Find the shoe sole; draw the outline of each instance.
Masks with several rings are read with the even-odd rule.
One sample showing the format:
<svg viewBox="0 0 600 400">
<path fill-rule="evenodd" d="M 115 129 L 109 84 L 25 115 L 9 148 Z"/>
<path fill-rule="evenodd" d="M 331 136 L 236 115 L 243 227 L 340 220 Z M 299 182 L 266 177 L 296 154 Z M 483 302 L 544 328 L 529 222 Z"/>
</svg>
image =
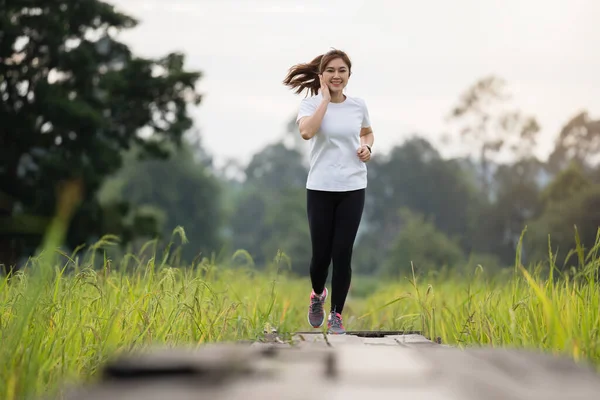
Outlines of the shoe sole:
<svg viewBox="0 0 600 400">
<path fill-rule="evenodd" d="M 318 325 L 316 326 L 311 323 L 310 318 L 310 313 L 307 313 L 307 320 L 310 326 L 316 329 L 319 328 L 320 328 L 324 325 L 326 317 L 326 313 L 324 307 L 323 309 L 323 317 L 322 322 Z M 325 303 L 328 297 L 328 291 L 326 287 L 325 290 L 325 297 L 323 300 L 323 305 L 325 305 Z"/>
</svg>

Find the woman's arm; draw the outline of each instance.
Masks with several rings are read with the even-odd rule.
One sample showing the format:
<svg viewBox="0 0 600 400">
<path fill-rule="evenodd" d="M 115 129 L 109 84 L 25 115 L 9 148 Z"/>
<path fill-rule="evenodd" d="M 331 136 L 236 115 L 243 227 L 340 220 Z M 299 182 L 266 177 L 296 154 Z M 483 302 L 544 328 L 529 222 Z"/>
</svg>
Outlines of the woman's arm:
<svg viewBox="0 0 600 400">
<path fill-rule="evenodd" d="M 365 127 L 361 129 L 360 134 L 360 141 L 361 145 L 357 152 L 359 159 L 364 162 L 368 162 L 371 157 L 371 148 L 374 141 L 374 137 L 373 132 L 371 126 Z"/>
<path fill-rule="evenodd" d="M 324 81 L 322 75 L 319 75 L 320 83 L 320 92 L 322 99 L 320 103 L 312 114 L 313 115 L 302 117 L 299 121 L 299 128 L 302 138 L 306 140 L 310 139 L 318 132 L 327 109 L 328 105 L 331 100 L 331 96 L 327 85 Z"/>
<path fill-rule="evenodd" d="M 323 99 L 312 115 L 303 117 L 299 121 L 299 130 L 301 135 L 303 139 L 308 140 L 312 138 L 316 134 L 320 127 L 327 108 L 329 102 L 327 99 Z"/>
<path fill-rule="evenodd" d="M 360 133 L 360 139 L 361 147 L 367 145 L 369 149 L 369 155 L 374 142 L 374 136 L 373 131 L 371 125 L 371 121 L 368 108 L 365 101 L 363 99 L 362 104 L 363 109 L 363 113 L 362 127 Z"/>
<path fill-rule="evenodd" d="M 367 128 L 362 128 L 360 132 L 360 139 L 361 145 L 367 145 L 372 148 L 374 141 L 374 136 L 373 131 L 371 127 L 365 127 Z"/>
</svg>

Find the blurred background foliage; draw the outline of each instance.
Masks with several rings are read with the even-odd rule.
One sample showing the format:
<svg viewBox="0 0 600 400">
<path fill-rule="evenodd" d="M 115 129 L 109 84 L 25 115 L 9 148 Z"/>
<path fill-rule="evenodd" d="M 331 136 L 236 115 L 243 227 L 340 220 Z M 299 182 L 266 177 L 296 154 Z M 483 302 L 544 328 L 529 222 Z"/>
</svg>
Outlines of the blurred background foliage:
<svg viewBox="0 0 600 400">
<path fill-rule="evenodd" d="M 20 267 L 36 249 L 57 210 L 56 198 L 62 183 L 76 180 L 81 183 L 81 200 L 69 221 L 64 248 L 71 250 L 111 233 L 122 240 L 115 252 L 138 248 L 149 239 L 157 238 L 163 245 L 169 241 L 174 227 L 183 226 L 189 240 L 180 256 L 188 264 L 201 257 L 222 257 L 227 260 L 239 248 L 251 254 L 257 269 L 266 266 L 280 251 L 288 255 L 292 272 L 307 276 L 311 245 L 305 211 L 306 143 L 301 140 L 294 124 L 294 110 L 290 110 L 290 123 L 282 128 L 280 141 L 266 145 L 246 164 L 216 168 L 189 114 L 189 106 L 202 106 L 202 96 L 196 89 L 203 72 L 185 69 L 185 54 L 172 53 L 156 59 L 141 58 L 116 39 L 117 31 L 133 28 L 138 22 L 101 1 L 61 0 L 46 3 L 17 0 L 2 5 L 0 52 L 0 234 L 0 263 L 7 269 Z M 567 270 L 575 261 L 564 264 L 568 251 L 575 246 L 575 226 L 584 246 L 593 246 L 600 221 L 600 170 L 595 158 L 600 148 L 600 122 L 584 111 L 565 110 L 565 121 L 547 161 L 532 156 L 540 128 L 535 116 L 508 103 L 509 83 L 496 76 L 477 77 L 458 97 L 448 115 L 457 130 L 452 139 L 475 150 L 472 157 L 446 159 L 424 135 L 414 135 L 385 154 L 377 153 L 369 165 L 369 189 L 362 223 L 355 249 L 354 269 L 358 275 L 376 277 L 404 276 L 413 272 L 422 273 L 450 268 L 471 269 L 480 264 L 493 273 L 513 264 L 519 236 L 527 226 L 522 262 L 542 262 L 548 258 L 548 234 L 559 265 Z M 509 154 L 511 163 L 499 162 L 499 156 Z"/>
</svg>

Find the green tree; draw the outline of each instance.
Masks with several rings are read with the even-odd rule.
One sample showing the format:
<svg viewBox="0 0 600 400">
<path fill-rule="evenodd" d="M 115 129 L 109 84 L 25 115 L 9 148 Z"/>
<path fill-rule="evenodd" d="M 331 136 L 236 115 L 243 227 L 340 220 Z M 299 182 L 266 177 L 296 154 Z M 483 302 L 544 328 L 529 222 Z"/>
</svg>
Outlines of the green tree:
<svg viewBox="0 0 600 400">
<path fill-rule="evenodd" d="M 264 256 L 262 249 L 262 244 L 268 237 L 268 232 L 265 222 L 268 209 L 270 205 L 269 200 L 269 195 L 259 188 L 245 184 L 237 199 L 230 217 L 228 224 L 231 230 L 231 246 L 236 250 L 240 249 L 248 252 L 253 258 L 255 263 L 259 265 L 264 263 L 267 257 Z"/>
<path fill-rule="evenodd" d="M 449 117 L 449 121 L 460 121 L 464 124 L 459 130 L 461 139 L 479 149 L 479 160 L 481 168 L 481 187 L 488 196 L 491 191 L 490 177 L 491 177 L 490 163 L 496 155 L 500 154 L 503 150 L 507 150 L 518 159 L 524 157 L 530 157 L 539 129 L 537 121 L 532 117 L 524 115 L 519 111 L 503 107 L 510 97 L 506 90 L 506 83 L 503 79 L 490 75 L 479 80 L 472 85 L 461 95 L 457 105 L 453 108 Z"/>
<path fill-rule="evenodd" d="M 253 156 L 245 171 L 247 185 L 257 186 L 265 190 L 276 191 L 288 187 L 301 188 L 305 187 L 308 171 L 302 163 L 301 155 L 297 150 L 287 148 L 281 141 L 267 146 L 262 150 Z"/>
<path fill-rule="evenodd" d="M 174 227 L 182 226 L 190 243 L 183 247 L 182 254 L 184 260 L 190 262 L 201 253 L 208 256 L 223 246 L 223 210 L 221 206 L 222 192 L 221 182 L 212 173 L 210 165 L 204 165 L 204 159 L 197 159 L 197 147 L 186 144 L 179 149 L 175 150 L 173 156 L 166 160 L 137 160 L 137 152 L 131 152 L 123 168 L 113 177 L 107 180 L 100 193 L 101 204 L 105 210 L 115 210 L 119 205 L 123 211 L 114 218 L 105 219 L 104 231 L 117 234 L 129 240 L 139 237 L 141 241 L 157 237 L 169 242 Z"/>
<path fill-rule="evenodd" d="M 500 165 L 493 176 L 493 200 L 479 209 L 477 219 L 478 223 L 474 225 L 472 240 L 474 250 L 483 253 L 494 254 L 507 265 L 513 262 L 519 239 L 522 232 L 529 221 L 538 217 L 542 210 L 542 206 L 540 195 L 541 188 L 544 183 L 547 172 L 544 164 L 535 158 L 521 159 L 513 164 Z"/>
<path fill-rule="evenodd" d="M 299 188 L 287 188 L 282 191 L 278 201 L 272 201 L 267 209 L 264 222 L 266 231 L 265 239 L 261 246 L 262 255 L 268 260 L 273 258 L 279 250 L 289 257 L 291 272 L 301 276 L 307 276 L 309 272 L 309 267 L 312 253 L 310 235 L 306 214 L 305 191 Z M 287 268 L 283 263 L 282 267 Z"/>
<path fill-rule="evenodd" d="M 412 265 L 418 274 L 439 270 L 444 267 L 457 268 L 465 260 L 464 255 L 457 240 L 450 237 L 439 230 L 432 221 L 421 214 L 413 212 L 406 208 L 399 210 L 399 215 L 402 221 L 402 226 L 400 232 L 394 240 L 382 272 L 387 276 L 394 277 L 406 277 L 412 274 Z"/>
<path fill-rule="evenodd" d="M 264 265 L 272 260 L 280 250 L 287 254 L 291 260 L 293 270 L 302 274 L 307 271 L 306 264 L 310 257 L 310 242 L 305 203 L 305 185 L 308 171 L 302 163 L 302 156 L 297 150 L 287 148 L 281 141 L 267 146 L 253 157 L 245 170 L 246 179 L 229 222 L 232 233 L 232 246 L 236 249 L 243 249 L 249 252 L 257 265 Z"/>
<path fill-rule="evenodd" d="M 545 211 L 553 203 L 559 203 L 568 200 L 581 194 L 583 190 L 591 186 L 592 182 L 585 174 L 581 164 L 572 161 L 565 169 L 561 170 L 547 186 L 543 190 L 540 194 L 540 201 Z"/>
<path fill-rule="evenodd" d="M 184 69 L 184 55 L 174 53 L 158 59 L 145 59 L 133 55 L 129 48 L 114 38 L 120 30 L 133 28 L 137 23 L 136 19 L 116 11 L 110 4 L 97 0 L 58 0 L 49 2 L 22 0 L 15 0 L 4 4 L 0 19 L 2 28 L 0 46 L 0 119 L 3 127 L 0 137 L 0 191 L 3 195 L 1 225 L 6 226 L 26 215 L 50 217 L 55 211 L 57 182 L 79 178 L 83 184 L 82 202 L 69 229 L 68 244 L 74 246 L 86 241 L 92 235 L 99 235 L 103 214 L 95 195 L 105 178 L 119 169 L 122 162 L 122 152 L 134 144 L 141 148 L 140 157 L 168 157 L 164 147 L 166 143 L 179 143 L 184 132 L 193 125 L 186 108 L 190 103 L 198 104 L 202 97 L 194 90 L 201 73 Z M 28 238 L 30 246 L 36 246 L 45 225 L 40 223 Z M 4 232 L 0 249 L 10 248 L 5 244 L 19 233 Z M 15 260 L 16 250 L 12 247 L 11 254 L 0 254 L 0 259 Z M 19 231 L 26 232 L 29 228 L 21 224 Z"/>
<path fill-rule="evenodd" d="M 598 162 L 597 156 L 600 151 L 600 120 L 592 120 L 587 112 L 581 112 L 576 115 L 565 124 L 556 140 L 554 150 L 549 156 L 548 163 L 552 171 L 556 173 L 568 167 L 570 163 L 574 162 L 586 169 L 588 169 Z"/>
<path fill-rule="evenodd" d="M 475 211 L 480 207 L 480 201 L 467 169 L 456 160 L 444 160 L 430 142 L 423 138 L 413 137 L 401 145 L 392 149 L 388 157 L 377 156 L 369 164 L 369 187 L 367 193 L 363 223 L 357 245 L 356 259 L 357 269 L 364 273 L 373 273 L 382 265 L 400 229 L 402 222 L 397 210 L 404 207 L 424 215 L 434 223 L 437 228 L 446 234 L 460 238 L 460 242 L 466 252 L 470 251 L 470 235 Z"/>
<path fill-rule="evenodd" d="M 586 177 L 582 168 L 578 163 L 574 162 L 566 169 L 560 172 L 550 184 L 542 192 L 541 199 L 543 206 L 543 210 L 539 217 L 531 221 L 526 238 L 526 247 L 530 253 L 530 261 L 548 261 L 548 240 L 550 239 L 553 252 L 556 256 L 556 263 L 559 268 L 564 265 L 570 251 L 576 249 L 576 230 L 580 238 L 581 245 L 588 250 L 594 245 L 596 239 L 597 231 L 600 226 L 600 195 L 600 185 L 594 183 Z M 571 257 L 566 267 L 578 265 L 577 257 Z"/>
</svg>

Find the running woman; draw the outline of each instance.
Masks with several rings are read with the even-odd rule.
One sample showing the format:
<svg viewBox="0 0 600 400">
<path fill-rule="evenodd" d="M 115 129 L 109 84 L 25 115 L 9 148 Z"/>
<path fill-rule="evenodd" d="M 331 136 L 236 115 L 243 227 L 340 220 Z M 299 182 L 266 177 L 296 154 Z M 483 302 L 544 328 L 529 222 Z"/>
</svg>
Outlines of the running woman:
<svg viewBox="0 0 600 400">
<path fill-rule="evenodd" d="M 370 160 L 374 138 L 367 106 L 362 98 L 346 95 L 344 91 L 351 75 L 352 62 L 345 52 L 335 49 L 314 58 L 311 62 L 294 65 L 289 71 L 283 82 L 299 94 L 306 89 L 311 95 L 301 101 L 296 121 L 302 138 L 310 142 L 310 167 L 306 185 L 307 215 L 311 238 L 312 254 L 310 265 L 310 275 L 312 286 L 307 320 L 314 329 L 323 326 L 326 315 L 324 307 L 329 292 L 325 286 L 331 261 L 333 265 L 331 291 L 331 304 L 328 322 L 328 333 L 333 334 L 345 334 L 342 314 L 351 282 L 352 270 L 351 266 L 353 247 L 363 212 L 367 182 L 367 170 L 366 163 Z"/>
</svg>

